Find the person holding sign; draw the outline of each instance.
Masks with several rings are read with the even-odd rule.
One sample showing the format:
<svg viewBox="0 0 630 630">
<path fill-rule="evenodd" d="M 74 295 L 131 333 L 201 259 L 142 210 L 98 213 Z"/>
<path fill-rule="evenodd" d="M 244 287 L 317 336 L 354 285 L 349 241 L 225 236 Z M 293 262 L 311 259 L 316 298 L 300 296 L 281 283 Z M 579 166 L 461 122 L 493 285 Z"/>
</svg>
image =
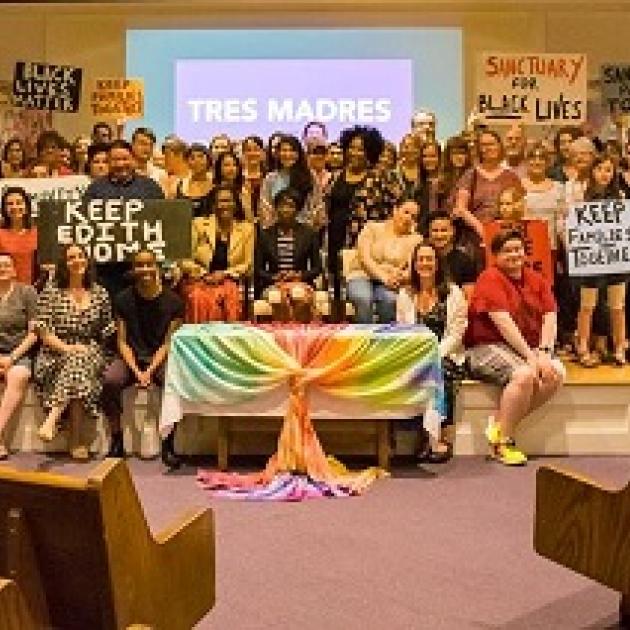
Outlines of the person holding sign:
<svg viewBox="0 0 630 630">
<path fill-rule="evenodd" d="M 480 265 L 483 258 L 480 248 L 484 235 L 484 225 L 495 219 L 498 197 L 501 191 L 511 186 L 520 186 L 520 178 L 509 168 L 502 165 L 503 149 L 500 135 L 486 128 L 478 136 L 476 144 L 480 162 L 460 178 L 453 215 L 458 221 L 458 242 Z"/>
<path fill-rule="evenodd" d="M 0 379 L 4 381 L 5 386 L 0 403 L 0 460 L 8 458 L 8 451 L 2 435 L 5 427 L 23 400 L 31 373 L 31 360 L 29 353 L 37 341 L 37 336 L 34 330 L 36 318 L 37 297 L 34 288 L 16 281 L 16 270 L 12 255 L 0 252 Z"/>
<path fill-rule="evenodd" d="M 522 234 L 525 247 L 525 265 L 541 273 L 552 286 L 554 278 L 551 247 L 546 222 L 539 219 L 525 219 L 525 192 L 522 186 L 507 188 L 500 193 L 498 203 L 498 218 L 484 226 L 484 235 L 487 266 L 495 262 L 490 248 L 493 238 L 500 232 L 517 231 Z"/>
<path fill-rule="evenodd" d="M 39 438 L 49 442 L 55 437 L 62 415 L 67 412 L 70 419 L 70 452 L 73 459 L 86 460 L 89 456 L 89 451 L 82 437 L 82 424 L 86 418 L 96 422 L 102 415 L 100 400 L 102 385 L 102 374 L 106 361 L 106 345 L 114 330 L 110 301 L 106 290 L 93 281 L 89 261 L 84 249 L 77 245 L 69 245 L 64 248 L 60 255 L 55 276 L 57 285 L 48 285 L 40 295 L 38 305 L 38 327 L 42 345 L 35 362 L 34 377 L 47 416 L 38 431 Z"/>
<path fill-rule="evenodd" d="M 86 204 L 93 200 L 102 200 L 119 199 L 127 201 L 136 200 L 164 199 L 164 193 L 162 189 L 153 179 L 135 172 L 132 148 L 131 144 L 124 140 L 114 140 L 109 146 L 109 174 L 105 177 L 98 178 L 89 185 L 84 194 L 83 200 Z M 97 269 L 99 281 L 108 291 L 111 295 L 115 295 L 128 284 L 124 275 L 129 271 L 129 265 L 125 262 L 119 263 L 101 263 Z"/>
<path fill-rule="evenodd" d="M 599 330 L 595 330 L 594 314 L 602 307 L 598 299 L 601 292 L 606 291 L 612 337 L 614 363 L 619 366 L 624 366 L 626 362 L 625 299 L 626 291 L 626 276 L 619 274 L 610 274 L 606 276 L 587 276 L 574 278 L 580 288 L 580 303 L 577 320 L 577 354 L 580 364 L 585 367 L 595 367 L 601 363 L 601 353 L 607 354 L 606 332 L 603 323 L 599 322 Z M 594 160 L 584 197 L 586 201 L 621 199 L 614 163 L 609 157 L 601 156 Z M 591 352 L 591 336 L 601 336 L 599 352 Z"/>
<path fill-rule="evenodd" d="M 540 273 L 525 267 L 525 245 L 521 233 L 515 232 L 500 232 L 491 242 L 491 249 L 496 261 L 495 265 L 485 270 L 478 278 L 469 307 L 469 324 L 465 339 L 471 375 L 475 378 L 498 385 L 503 388 L 496 414 L 489 418 L 486 432 L 491 457 L 506 465 L 524 465 L 528 458 L 516 446 L 513 439 L 515 426 L 530 413 L 551 398 L 562 384 L 565 372 L 562 363 L 553 357 L 556 334 L 556 304 L 550 285 Z"/>
<path fill-rule="evenodd" d="M 111 443 L 108 457 L 124 457 L 123 437 L 120 422 L 122 411 L 122 393 L 125 388 L 135 384 L 146 389 L 153 383 L 162 386 L 164 381 L 166 362 L 171 336 L 181 324 L 184 316 L 184 306 L 178 295 L 162 285 L 155 255 L 145 249 L 133 255 L 132 270 L 135 284 L 117 295 L 114 301 L 119 356 L 106 369 L 103 378 L 102 405 L 111 427 Z M 162 459 L 169 468 L 175 468 L 180 465 L 175 455 L 173 442 L 174 432 L 164 440 L 162 447 Z"/>
<path fill-rule="evenodd" d="M 5 189 L 0 204 L 1 212 L 0 235 L 0 251 L 8 253 L 12 256 L 15 266 L 17 281 L 31 286 L 35 279 L 35 268 L 37 248 L 37 228 L 31 225 L 31 199 L 22 187 L 10 187 Z"/>
<path fill-rule="evenodd" d="M 184 283 L 184 293 L 186 305 L 186 323 L 198 323 L 212 321 L 237 321 L 241 319 L 242 311 L 241 283 L 252 274 L 254 245 L 254 228 L 252 223 L 244 220 L 244 213 L 238 193 L 234 188 L 225 183 L 214 189 L 215 208 L 214 213 L 207 216 L 194 219 L 192 227 L 192 248 L 194 261 L 183 261 L 182 266 L 183 273 L 194 280 L 189 283 Z"/>
</svg>

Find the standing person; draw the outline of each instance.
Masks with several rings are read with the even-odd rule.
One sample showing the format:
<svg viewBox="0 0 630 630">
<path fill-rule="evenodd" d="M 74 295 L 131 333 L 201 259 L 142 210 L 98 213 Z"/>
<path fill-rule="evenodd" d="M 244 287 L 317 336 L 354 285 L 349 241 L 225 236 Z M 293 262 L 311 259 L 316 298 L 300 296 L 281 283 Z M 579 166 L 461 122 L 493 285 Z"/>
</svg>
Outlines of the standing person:
<svg viewBox="0 0 630 630">
<path fill-rule="evenodd" d="M 230 150 L 221 154 L 216 161 L 214 165 L 213 183 L 215 187 L 225 185 L 233 187 L 239 196 L 246 220 L 253 221 L 252 208 L 245 203 L 249 198 L 244 199 L 243 191 L 244 187 L 244 178 L 242 164 L 235 152 Z"/>
<path fill-rule="evenodd" d="M 425 324 L 439 339 L 439 351 L 442 362 L 446 399 L 446 416 L 442 424 L 440 437 L 435 447 L 424 447 L 421 439 L 418 454 L 420 458 L 433 463 L 444 463 L 452 457 L 455 434 L 454 427 L 455 389 L 457 380 L 463 378 L 465 359 L 463 340 L 467 325 L 467 304 L 463 293 L 457 285 L 449 281 L 442 266 L 442 260 L 433 246 L 427 243 L 419 243 L 414 248 L 411 258 L 411 284 L 399 290 L 396 306 L 396 322 L 404 324 Z"/>
<path fill-rule="evenodd" d="M 437 121 L 434 113 L 426 109 L 420 109 L 413 113 L 411 121 L 411 130 L 413 134 L 417 136 L 420 143 L 423 144 L 427 142 L 435 141 L 436 137 L 436 127 Z"/>
<path fill-rule="evenodd" d="M 107 177 L 109 174 L 109 144 L 91 144 L 88 148 L 87 162 L 86 166 L 89 177 L 93 180 L 103 177 Z"/>
<path fill-rule="evenodd" d="M 153 383 L 161 387 L 164 383 L 166 363 L 171 337 L 183 321 L 184 307 L 181 297 L 162 285 L 155 255 L 145 249 L 134 254 L 132 264 L 134 283 L 117 295 L 114 301 L 119 356 L 106 369 L 103 376 L 102 405 L 111 428 L 111 443 L 108 457 L 123 457 L 125 453 L 120 421 L 122 414 L 122 391 L 133 384 L 146 389 Z M 170 468 L 177 468 L 181 464 L 174 451 L 174 431 L 162 441 L 162 461 Z"/>
<path fill-rule="evenodd" d="M 445 204 L 447 209 L 451 211 L 455 204 L 457 189 L 457 185 L 462 175 L 472 167 L 472 160 L 467 140 L 462 136 L 455 136 L 448 139 L 445 147 L 442 164 L 442 176 L 445 193 L 447 197 Z"/>
<path fill-rule="evenodd" d="M 595 367 L 601 363 L 601 355 L 607 355 L 607 345 L 608 327 L 603 319 L 606 310 L 600 301 L 602 293 L 606 295 L 613 343 L 613 360 L 617 366 L 626 366 L 626 324 L 625 320 L 626 276 L 622 274 L 611 274 L 603 276 L 574 277 L 574 281 L 579 286 L 580 302 L 577 318 L 577 359 L 583 367 Z M 584 197 L 585 201 L 621 199 L 614 163 L 609 157 L 601 156 L 594 159 Z M 595 352 L 591 352 L 592 337 L 599 337 L 599 347 Z"/>
<path fill-rule="evenodd" d="M 446 199 L 445 189 L 443 180 L 441 163 L 442 159 L 442 153 L 440 145 L 436 141 L 431 141 L 424 144 L 421 149 L 420 160 L 420 213 L 418 223 L 418 230 L 421 234 L 426 235 L 428 227 L 428 216 L 443 207 Z"/>
<path fill-rule="evenodd" d="M 561 362 L 553 357 L 556 333 L 556 303 L 550 286 L 540 274 L 524 266 L 525 252 L 522 236 L 517 231 L 497 234 L 490 247 L 497 263 L 483 272 L 477 281 L 469 308 L 469 324 L 465 338 L 470 370 L 473 377 L 503 387 L 496 414 L 489 418 L 486 434 L 490 447 L 491 456 L 506 465 L 524 465 L 527 460 L 526 455 L 517 448 L 514 441 L 514 430 L 518 423 L 552 397 L 562 384 L 565 372 Z"/>
<path fill-rule="evenodd" d="M 313 185 L 313 179 L 307 163 L 305 153 L 299 140 L 295 136 L 285 135 L 279 139 L 278 150 L 279 168 L 267 174 L 262 184 L 259 206 L 261 227 L 266 228 L 272 225 L 276 220 L 273 201 L 276 195 L 282 190 L 289 188 L 299 193 L 302 198 L 298 209 L 297 220 L 302 223 L 308 223 L 311 215 L 311 209 Z"/>
<path fill-rule="evenodd" d="M 241 292 L 243 281 L 252 274 L 254 245 L 254 227 L 252 223 L 244 220 L 244 213 L 240 199 L 235 189 L 228 184 L 220 184 L 214 191 L 215 208 L 209 216 L 195 218 L 192 227 L 192 249 L 193 257 L 192 266 L 188 261 L 182 262 L 183 271 L 196 280 L 184 284 L 187 323 L 197 323 L 211 321 L 240 321 L 243 310 Z"/>
<path fill-rule="evenodd" d="M 37 228 L 31 225 L 31 199 L 22 187 L 7 187 L 4 192 L 0 203 L 1 213 L 0 236 L 0 251 L 11 255 L 15 268 L 17 281 L 24 284 L 30 285 L 34 283 L 36 276 L 35 272 L 37 248 Z"/>
<path fill-rule="evenodd" d="M 399 153 L 400 158 L 398 162 L 397 170 L 403 193 L 403 198 L 413 200 L 420 203 L 421 199 L 421 177 L 420 172 L 421 146 L 417 137 L 410 133 L 404 136 L 400 142 Z"/>
<path fill-rule="evenodd" d="M 428 221 L 428 240 L 434 249 L 440 261 L 440 265 L 448 281 L 457 285 L 464 291 L 466 298 L 470 299 L 478 274 L 473 260 L 463 251 L 455 247 L 455 229 L 451 215 L 445 210 L 438 210 L 430 215 Z"/>
<path fill-rule="evenodd" d="M 243 195 L 243 201 L 245 206 L 251 208 L 251 212 L 254 219 L 258 219 L 259 215 L 259 209 L 260 193 L 263 181 L 266 173 L 265 166 L 265 160 L 264 143 L 261 137 L 255 136 L 249 136 L 243 140 L 242 147 L 243 173 L 244 182 Z"/>
<path fill-rule="evenodd" d="M 152 179 L 135 172 L 132 145 L 124 140 L 115 140 L 109 146 L 109 174 L 91 182 L 84 194 L 83 200 L 85 204 L 97 199 L 105 200 L 114 199 L 129 200 L 136 199 L 141 200 L 164 199 L 163 189 Z M 115 295 L 127 285 L 125 275 L 129 269 L 128 263 L 124 262 L 100 263 L 97 268 L 99 282 L 109 291 L 110 295 Z"/>
<path fill-rule="evenodd" d="M 501 139 L 497 133 L 486 129 L 480 132 L 476 141 L 479 163 L 462 176 L 459 182 L 453 215 L 458 221 L 457 229 L 459 242 L 474 259 L 479 266 L 483 266 L 483 256 L 480 249 L 484 234 L 483 225 L 495 219 L 499 193 L 506 188 L 520 185 L 520 179 L 512 170 L 502 165 L 503 153 Z"/>
<path fill-rule="evenodd" d="M 102 374 L 106 361 L 105 345 L 114 331 L 110 301 L 106 291 L 93 281 L 89 261 L 83 248 L 77 245 L 68 245 L 61 252 L 55 276 L 56 286 L 48 285 L 40 295 L 38 306 L 38 324 L 42 345 L 35 362 L 34 376 L 46 415 L 45 421 L 38 430 L 39 437 L 45 441 L 53 440 L 63 414 L 67 412 L 70 419 L 70 452 L 73 459 L 86 460 L 90 455 L 82 434 L 82 425 L 86 420 L 97 421 L 101 416 L 100 398 L 102 386 Z"/>
<path fill-rule="evenodd" d="M 554 140 L 554 144 L 556 156 L 556 161 L 549 170 L 549 177 L 555 181 L 563 183 L 575 177 L 575 171 L 572 164 L 571 153 L 571 146 L 573 141 L 583 136 L 583 132 L 577 127 L 567 126 L 559 129 L 555 135 Z"/>
<path fill-rule="evenodd" d="M 0 379 L 4 381 L 5 387 L 0 402 L 0 460 L 8 459 L 8 451 L 3 434 L 7 424 L 23 400 L 31 373 L 31 360 L 29 354 L 38 339 L 35 331 L 37 296 L 33 287 L 18 282 L 16 278 L 16 270 L 13 259 L 9 254 L 0 253 Z"/>
<path fill-rule="evenodd" d="M 190 174 L 178 180 L 175 192 L 175 197 L 179 199 L 189 199 L 192 205 L 193 217 L 207 216 L 210 212 L 211 206 L 212 177 L 209 171 L 210 167 L 210 155 L 208 150 L 203 144 L 193 144 L 186 150 L 186 156 Z"/>
<path fill-rule="evenodd" d="M 28 171 L 27 166 L 26 152 L 23 142 L 18 138 L 11 138 L 4 145 L 2 153 L 2 161 L 0 165 L 0 176 L 3 178 L 22 178 L 26 176 Z"/>
<path fill-rule="evenodd" d="M 326 155 L 326 168 L 331 173 L 332 177 L 342 170 L 344 165 L 344 157 L 342 148 L 338 142 L 333 142 L 328 145 Z"/>
<path fill-rule="evenodd" d="M 231 150 L 231 142 L 229 136 L 226 134 L 219 134 L 211 139 L 210 146 L 212 165 L 214 166 L 220 155 L 230 150 Z"/>
<path fill-rule="evenodd" d="M 85 135 L 78 135 L 75 139 L 71 147 L 71 155 L 70 166 L 74 173 L 79 174 L 88 174 L 88 153 L 91 142 L 89 136 Z"/>
<path fill-rule="evenodd" d="M 131 151 L 135 165 L 135 172 L 139 175 L 150 178 L 163 189 L 166 183 L 167 175 L 165 171 L 155 166 L 152 162 L 153 153 L 156 141 L 156 137 L 153 131 L 146 127 L 138 127 L 133 131 L 131 141 Z"/>
<path fill-rule="evenodd" d="M 186 157 L 188 148 L 187 144 L 177 136 L 172 135 L 166 138 L 162 146 L 162 150 L 166 175 L 162 185 L 166 198 L 172 199 L 176 197 L 176 190 L 179 182 L 190 175 L 190 168 Z"/>
<path fill-rule="evenodd" d="M 386 177 L 396 168 L 398 159 L 396 148 L 392 142 L 386 141 L 384 145 L 378 160 L 377 167 L 382 177 Z"/>
<path fill-rule="evenodd" d="M 36 162 L 33 167 L 33 171 L 40 171 L 37 176 L 52 177 L 71 175 L 72 173 L 71 169 L 63 163 L 62 154 L 62 150 L 65 140 L 54 130 L 42 132 L 38 138 L 36 146 Z"/>
<path fill-rule="evenodd" d="M 91 140 L 93 144 L 108 144 L 112 142 L 113 138 L 113 134 L 111 126 L 107 123 L 102 121 L 94 124 L 92 129 Z"/>
<path fill-rule="evenodd" d="M 506 132 L 503 143 L 505 155 L 504 166 L 513 170 L 519 178 L 525 177 L 527 169 L 527 164 L 525 159 L 526 147 L 526 139 L 523 124 L 514 124 Z"/>
<path fill-rule="evenodd" d="M 553 180 L 547 176 L 548 152 L 543 143 L 538 142 L 529 149 L 526 155 L 527 171 L 522 180 L 522 184 L 526 194 L 526 217 L 543 219 L 547 224 L 550 242 L 553 250 L 557 250 L 557 241 L 556 236 L 559 217 L 564 213 L 564 188 L 560 182 Z"/>
<path fill-rule="evenodd" d="M 410 257 L 414 246 L 423 239 L 414 229 L 417 222 L 418 206 L 414 200 L 408 200 L 397 205 L 391 217 L 383 222 L 371 221 L 366 223 L 358 238 L 357 259 L 360 275 L 353 274 L 348 280 L 348 298 L 355 308 L 355 322 L 364 324 L 373 322 L 373 305 L 382 324 L 394 322 L 396 311 L 396 299 L 399 288 L 408 282 Z"/>
</svg>

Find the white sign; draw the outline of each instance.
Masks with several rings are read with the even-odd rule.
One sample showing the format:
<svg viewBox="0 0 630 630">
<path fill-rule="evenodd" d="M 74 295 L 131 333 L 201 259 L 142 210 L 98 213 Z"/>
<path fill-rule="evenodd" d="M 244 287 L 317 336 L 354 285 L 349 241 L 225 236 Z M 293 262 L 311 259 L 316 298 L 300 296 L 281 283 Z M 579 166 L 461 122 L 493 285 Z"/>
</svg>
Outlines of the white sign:
<svg viewBox="0 0 630 630">
<path fill-rule="evenodd" d="M 566 223 L 566 246 L 570 276 L 587 276 L 630 273 L 630 201 L 605 200 L 574 204 L 569 210 Z"/>
<path fill-rule="evenodd" d="M 3 194 L 5 189 L 12 187 L 22 187 L 31 198 L 32 206 L 32 214 L 33 218 L 38 218 L 38 205 L 40 201 L 78 201 L 82 199 L 84 193 L 91 181 L 87 175 L 72 175 L 68 176 L 45 178 L 20 178 L 0 180 L 0 194 Z"/>
<path fill-rule="evenodd" d="M 585 54 L 497 53 L 482 53 L 478 64 L 476 82 L 476 109 L 489 122 L 502 123 L 519 122 L 532 125 L 573 125 L 583 122 L 586 118 L 587 94 L 587 62 Z"/>
</svg>

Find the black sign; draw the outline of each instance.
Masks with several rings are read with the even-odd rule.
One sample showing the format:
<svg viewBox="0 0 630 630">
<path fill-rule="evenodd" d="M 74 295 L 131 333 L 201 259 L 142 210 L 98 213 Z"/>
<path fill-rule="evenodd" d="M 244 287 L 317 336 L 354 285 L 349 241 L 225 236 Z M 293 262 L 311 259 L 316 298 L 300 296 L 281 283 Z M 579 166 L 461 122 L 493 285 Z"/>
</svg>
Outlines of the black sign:
<svg viewBox="0 0 630 630">
<path fill-rule="evenodd" d="M 69 66 L 63 66 L 32 62 L 16 62 L 13 84 L 13 98 L 15 106 L 31 109 L 67 112 L 77 112 L 79 108 L 82 69 Z"/>
<path fill-rule="evenodd" d="M 191 236 L 192 208 L 189 200 L 153 200 L 149 201 L 113 199 L 85 202 L 42 201 L 39 205 L 38 236 L 38 256 L 40 263 L 55 262 L 62 247 L 73 243 L 83 245 L 96 263 L 126 261 L 136 251 L 147 249 L 155 253 L 159 261 L 191 258 Z"/>
</svg>

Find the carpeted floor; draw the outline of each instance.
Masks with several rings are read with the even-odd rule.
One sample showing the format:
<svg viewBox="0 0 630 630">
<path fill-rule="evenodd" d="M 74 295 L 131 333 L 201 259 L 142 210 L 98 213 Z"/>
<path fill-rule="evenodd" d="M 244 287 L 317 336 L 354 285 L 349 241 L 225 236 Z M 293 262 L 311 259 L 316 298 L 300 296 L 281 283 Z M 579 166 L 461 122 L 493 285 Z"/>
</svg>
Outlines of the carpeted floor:
<svg viewBox="0 0 630 630">
<path fill-rule="evenodd" d="M 541 459 L 524 469 L 506 469 L 477 458 L 460 457 L 444 467 L 396 469 L 392 478 L 380 481 L 364 496 L 352 499 L 318 500 L 299 504 L 249 503 L 212 500 L 195 486 L 193 467 L 165 477 L 159 463 L 128 460 L 151 526 L 159 529 L 184 508 L 194 505 L 213 505 L 217 527 L 217 605 L 198 628 L 228 630 L 291 630 L 514 629 L 600 629 L 616 627 L 618 595 L 537 556 L 532 549 L 532 523 L 535 469 L 540 463 L 554 463 L 587 474 L 608 485 L 621 486 L 630 478 L 630 458 L 593 458 Z M 15 455 L 10 462 L 13 466 L 85 474 L 86 467 L 34 455 Z"/>
</svg>

